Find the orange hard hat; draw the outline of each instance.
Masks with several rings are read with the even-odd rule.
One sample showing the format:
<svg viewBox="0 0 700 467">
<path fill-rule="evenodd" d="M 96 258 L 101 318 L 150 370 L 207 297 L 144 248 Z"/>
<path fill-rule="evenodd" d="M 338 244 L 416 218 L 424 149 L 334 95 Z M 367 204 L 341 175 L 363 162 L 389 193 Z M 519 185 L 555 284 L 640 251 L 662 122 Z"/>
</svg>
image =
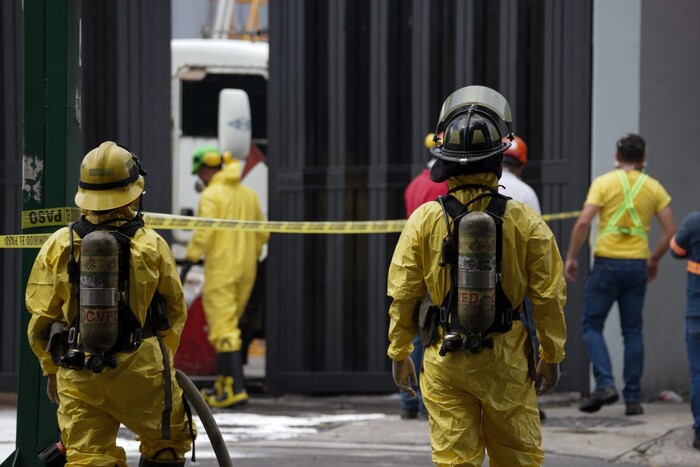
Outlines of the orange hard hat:
<svg viewBox="0 0 700 467">
<path fill-rule="evenodd" d="M 510 147 L 504 152 L 504 157 L 511 157 L 517 160 L 521 165 L 525 165 L 527 162 L 527 155 L 528 151 L 527 144 L 518 136 L 515 135 Z M 503 140 L 505 142 L 510 142 L 506 136 Z"/>
</svg>

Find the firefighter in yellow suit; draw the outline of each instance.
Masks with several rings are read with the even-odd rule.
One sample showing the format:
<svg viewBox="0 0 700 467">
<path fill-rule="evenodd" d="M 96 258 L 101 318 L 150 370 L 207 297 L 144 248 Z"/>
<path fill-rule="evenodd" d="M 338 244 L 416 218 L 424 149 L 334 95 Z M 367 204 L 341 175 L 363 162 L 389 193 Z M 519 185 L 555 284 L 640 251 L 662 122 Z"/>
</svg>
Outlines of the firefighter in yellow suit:
<svg viewBox="0 0 700 467">
<path fill-rule="evenodd" d="M 455 319 L 447 307 L 447 323 L 436 326 L 435 343 L 426 347 L 420 382 L 421 393 L 428 412 L 433 463 L 440 466 L 481 466 L 487 450 L 491 466 L 536 466 L 542 464 L 541 430 L 536 395 L 553 390 L 559 378 L 559 364 L 564 357 L 566 327 L 563 313 L 566 291 L 562 271 L 562 262 L 553 233 L 531 207 L 509 199 L 502 220 L 502 289 L 514 308 L 529 296 L 540 345 L 540 363 L 529 371 L 528 350 L 532 345 L 527 330 L 515 316 L 509 330 L 486 335 L 494 344 L 470 352 L 466 336 L 453 330 Z M 484 211 L 498 188 L 502 154 L 509 146 L 500 137 L 511 134 L 509 106 L 505 98 L 493 90 L 480 86 L 470 86 L 454 92 L 444 103 L 436 133 L 444 132 L 443 138 L 431 152 L 438 159 L 431 171 L 431 179 L 436 182 L 447 180 L 451 193 L 472 211 Z M 445 214 L 439 202 L 430 202 L 419 207 L 408 220 L 395 249 L 388 275 L 388 294 L 391 298 L 388 356 L 393 360 L 393 376 L 398 387 L 410 393 L 416 380 L 415 370 L 409 357 L 417 327 L 413 309 L 428 295 L 439 306 L 450 293 L 452 264 L 441 265 L 441 245 L 448 234 Z M 445 336 L 454 345 L 446 346 Z"/>
<path fill-rule="evenodd" d="M 113 358 L 113 365 L 95 370 L 85 366 L 88 354 L 77 353 L 68 365 L 47 351 L 49 336 L 53 344 L 68 333 L 53 333 L 53 324 L 65 330 L 74 326 L 79 313 L 76 284 L 69 279 L 69 265 L 72 240 L 75 259 L 80 257 L 81 237 L 67 227 L 56 231 L 42 247 L 32 268 L 26 291 L 26 305 L 31 314 L 28 330 L 29 342 L 40 363 L 44 375 L 48 376 L 48 397 L 59 405 L 57 415 L 63 443 L 67 452 L 67 466 L 127 466 L 125 451 L 115 443 L 121 423 L 136 434 L 140 442 L 141 466 L 184 465 L 185 455 L 190 449 L 196 431 L 190 430 L 182 399 L 182 390 L 176 382 L 172 363 L 186 319 L 187 309 L 175 261 L 165 240 L 154 231 L 143 226 L 140 200 L 144 189 L 144 172 L 135 156 L 123 147 L 108 141 L 88 153 L 81 163 L 79 187 L 74 201 L 82 209 L 84 218 L 78 223 L 91 229 L 113 231 L 130 226 L 130 264 L 128 272 L 128 297 L 123 297 L 134 324 L 131 329 L 120 313 L 119 339 L 107 356 Z M 158 293 L 167 308 L 170 324 L 156 329 L 150 320 L 152 300 Z"/>
<path fill-rule="evenodd" d="M 208 339 L 216 353 L 218 377 L 213 388 L 202 390 L 210 407 L 225 408 L 246 403 L 248 399 L 243 375 L 242 340 L 239 325 L 252 291 L 256 277 L 258 260 L 263 246 L 269 240 L 269 233 L 231 230 L 200 230 L 195 232 L 187 248 L 186 261 L 194 263 L 204 258 L 204 284 L 202 292 L 202 302 L 208 329 Z M 206 186 L 202 191 L 197 216 L 206 218 L 263 221 L 263 215 L 257 194 L 250 188 L 240 183 L 241 167 L 237 159 L 226 161 L 224 156 L 216 147 L 201 147 L 194 153 L 192 170 Z"/>
</svg>

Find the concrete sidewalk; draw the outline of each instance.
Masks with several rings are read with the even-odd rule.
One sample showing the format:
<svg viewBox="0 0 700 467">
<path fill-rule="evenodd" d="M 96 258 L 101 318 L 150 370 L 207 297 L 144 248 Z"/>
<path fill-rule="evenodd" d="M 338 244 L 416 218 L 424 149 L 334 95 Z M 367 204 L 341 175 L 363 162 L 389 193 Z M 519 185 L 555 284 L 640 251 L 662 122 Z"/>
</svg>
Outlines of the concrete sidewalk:
<svg viewBox="0 0 700 467">
<path fill-rule="evenodd" d="M 692 447 L 693 435 L 692 425 L 693 421 L 688 402 L 659 402 L 643 403 L 645 413 L 637 416 L 624 416 L 625 406 L 623 402 L 604 407 L 598 412 L 591 414 L 584 413 L 578 410 L 578 403 L 547 407 L 547 399 L 542 402 L 547 418 L 543 423 L 543 445 L 547 455 L 579 456 L 615 463 L 663 466 L 700 466 L 700 452 Z"/>
</svg>

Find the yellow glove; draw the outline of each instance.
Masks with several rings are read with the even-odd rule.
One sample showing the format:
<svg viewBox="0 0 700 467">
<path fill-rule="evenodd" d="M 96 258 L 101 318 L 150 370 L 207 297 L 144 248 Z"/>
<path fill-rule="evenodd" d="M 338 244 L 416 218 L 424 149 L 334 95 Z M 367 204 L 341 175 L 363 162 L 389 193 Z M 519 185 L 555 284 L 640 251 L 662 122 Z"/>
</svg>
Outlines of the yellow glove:
<svg viewBox="0 0 700 467">
<path fill-rule="evenodd" d="M 58 394 L 57 385 L 56 374 L 48 374 L 47 393 L 48 397 L 51 402 L 55 404 L 59 404 L 59 398 Z"/>
<path fill-rule="evenodd" d="M 392 366 L 392 372 L 394 380 L 397 386 L 398 387 L 408 393 L 411 397 L 416 398 L 415 390 L 411 386 L 418 386 L 414 364 L 410 357 L 407 357 L 398 361 L 393 361 Z"/>
<path fill-rule="evenodd" d="M 540 360 L 537 366 L 537 371 L 538 378 L 536 382 L 536 391 L 537 395 L 546 394 L 554 390 L 558 382 L 560 375 L 560 367 L 559 363 L 546 363 L 542 360 Z"/>
</svg>

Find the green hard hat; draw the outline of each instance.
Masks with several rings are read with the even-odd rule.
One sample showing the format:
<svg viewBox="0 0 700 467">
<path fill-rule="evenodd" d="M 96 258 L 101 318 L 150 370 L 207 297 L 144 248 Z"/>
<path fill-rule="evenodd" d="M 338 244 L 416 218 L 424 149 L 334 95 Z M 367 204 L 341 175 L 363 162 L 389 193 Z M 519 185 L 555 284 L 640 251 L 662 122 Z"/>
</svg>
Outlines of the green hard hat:
<svg viewBox="0 0 700 467">
<path fill-rule="evenodd" d="M 223 159 L 221 152 L 214 146 L 202 146 L 195 151 L 192 160 L 192 173 L 193 175 L 197 174 L 203 164 L 209 167 L 217 167 L 221 166 Z"/>
</svg>

